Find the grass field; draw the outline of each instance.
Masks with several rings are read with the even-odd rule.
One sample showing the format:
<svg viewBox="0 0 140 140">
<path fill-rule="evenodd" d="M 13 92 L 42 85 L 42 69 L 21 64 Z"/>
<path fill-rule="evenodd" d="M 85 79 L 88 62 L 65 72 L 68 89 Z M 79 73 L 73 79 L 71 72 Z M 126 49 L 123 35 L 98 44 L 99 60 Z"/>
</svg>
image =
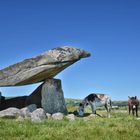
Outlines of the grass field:
<svg viewBox="0 0 140 140">
<path fill-rule="evenodd" d="M 87 120 L 83 118 L 78 118 L 74 121 L 69 121 L 65 119 L 62 121 L 57 121 L 50 119 L 46 120 L 42 123 L 38 124 L 34 124 L 29 121 L 19 122 L 15 120 L 11 119 L 0 119 L 0 140 L 140 140 L 140 120 L 136 119 L 135 117 L 133 118 L 132 116 L 128 116 L 127 112 L 122 112 L 116 111 L 118 112 L 112 112 L 112 116 L 109 120 L 109 118 L 102 118 L 98 117 Z M 102 114 L 106 114 L 105 113 L 104 111 L 98 111 L 98 113 Z"/>
</svg>

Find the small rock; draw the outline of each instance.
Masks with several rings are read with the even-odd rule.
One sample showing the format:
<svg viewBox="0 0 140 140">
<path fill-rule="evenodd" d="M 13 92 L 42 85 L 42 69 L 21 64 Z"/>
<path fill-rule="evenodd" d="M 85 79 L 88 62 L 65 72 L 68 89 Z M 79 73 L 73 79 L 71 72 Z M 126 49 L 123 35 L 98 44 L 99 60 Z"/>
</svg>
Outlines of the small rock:
<svg viewBox="0 0 140 140">
<path fill-rule="evenodd" d="M 40 109 L 37 109 L 31 113 L 31 121 L 35 123 L 39 123 L 46 119 L 46 113 L 42 108 L 38 108 Z"/>
<path fill-rule="evenodd" d="M 31 113 L 38 108 L 37 107 L 35 104 L 32 104 L 26 107 L 21 109 L 21 116 L 26 118 L 31 117 Z"/>
<path fill-rule="evenodd" d="M 25 119 L 21 116 L 17 116 L 19 117 L 15 120 L 18 122 L 23 122 Z"/>
<path fill-rule="evenodd" d="M 51 118 L 51 114 L 47 113 L 46 114 L 46 115 L 48 119 Z"/>
<path fill-rule="evenodd" d="M 64 116 L 63 113 L 57 112 L 59 113 L 54 113 L 52 116 L 53 119 L 56 120 L 63 120 Z"/>
<path fill-rule="evenodd" d="M 0 112 L 0 117 L 3 118 L 15 118 L 19 116 L 20 116 L 20 109 L 19 109 L 12 107 L 5 110 L 1 111 Z"/>
<path fill-rule="evenodd" d="M 30 112 L 32 112 L 37 109 L 37 105 L 36 104 L 32 104 L 28 106 L 27 107 Z"/>
<path fill-rule="evenodd" d="M 65 117 L 70 121 L 74 121 L 75 119 L 75 115 L 74 114 L 70 114 Z"/>
</svg>

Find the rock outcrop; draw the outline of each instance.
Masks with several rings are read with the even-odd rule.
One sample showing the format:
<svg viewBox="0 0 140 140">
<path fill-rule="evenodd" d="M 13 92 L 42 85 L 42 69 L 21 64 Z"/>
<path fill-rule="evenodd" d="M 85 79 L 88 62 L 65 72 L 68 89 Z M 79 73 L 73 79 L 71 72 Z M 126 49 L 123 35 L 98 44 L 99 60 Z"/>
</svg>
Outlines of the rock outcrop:
<svg viewBox="0 0 140 140">
<path fill-rule="evenodd" d="M 0 86 L 14 86 L 31 84 L 43 81 L 49 78 L 52 78 L 67 67 L 79 60 L 79 59 L 90 56 L 91 55 L 87 52 L 83 50 L 78 49 L 65 46 L 66 47 L 62 47 L 50 50 L 36 57 L 31 58 L 10 66 L 4 69 L 0 70 Z"/>
</svg>

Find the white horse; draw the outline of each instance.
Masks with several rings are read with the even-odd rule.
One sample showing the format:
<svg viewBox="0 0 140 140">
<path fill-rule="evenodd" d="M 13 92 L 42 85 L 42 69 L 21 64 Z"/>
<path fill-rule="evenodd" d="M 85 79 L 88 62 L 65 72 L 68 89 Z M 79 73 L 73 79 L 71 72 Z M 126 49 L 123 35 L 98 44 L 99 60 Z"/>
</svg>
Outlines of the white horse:
<svg viewBox="0 0 140 140">
<path fill-rule="evenodd" d="M 93 93 L 91 94 L 84 98 L 84 99 L 79 105 L 79 107 L 78 112 L 80 116 L 83 116 L 85 111 L 84 111 L 86 106 L 89 105 L 91 106 L 92 112 L 94 114 L 96 114 L 96 108 L 97 104 L 102 104 L 104 105 L 106 110 L 107 110 L 108 116 L 110 119 L 111 105 L 111 100 L 110 96 L 109 96 L 106 94 L 99 94 Z"/>
</svg>

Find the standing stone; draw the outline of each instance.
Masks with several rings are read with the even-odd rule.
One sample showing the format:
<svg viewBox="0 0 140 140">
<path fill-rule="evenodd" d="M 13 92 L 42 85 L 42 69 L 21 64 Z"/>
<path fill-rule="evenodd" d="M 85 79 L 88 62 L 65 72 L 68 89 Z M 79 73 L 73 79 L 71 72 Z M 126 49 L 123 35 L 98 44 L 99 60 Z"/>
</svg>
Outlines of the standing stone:
<svg viewBox="0 0 140 140">
<path fill-rule="evenodd" d="M 44 83 L 42 87 L 42 93 L 41 91 L 42 97 L 42 101 L 41 101 L 43 109 L 48 113 L 52 114 L 55 113 L 59 112 L 63 113 L 67 113 L 67 111 L 64 98 L 63 93 L 63 91 L 61 85 L 61 80 L 57 79 L 47 79 Z"/>
</svg>

